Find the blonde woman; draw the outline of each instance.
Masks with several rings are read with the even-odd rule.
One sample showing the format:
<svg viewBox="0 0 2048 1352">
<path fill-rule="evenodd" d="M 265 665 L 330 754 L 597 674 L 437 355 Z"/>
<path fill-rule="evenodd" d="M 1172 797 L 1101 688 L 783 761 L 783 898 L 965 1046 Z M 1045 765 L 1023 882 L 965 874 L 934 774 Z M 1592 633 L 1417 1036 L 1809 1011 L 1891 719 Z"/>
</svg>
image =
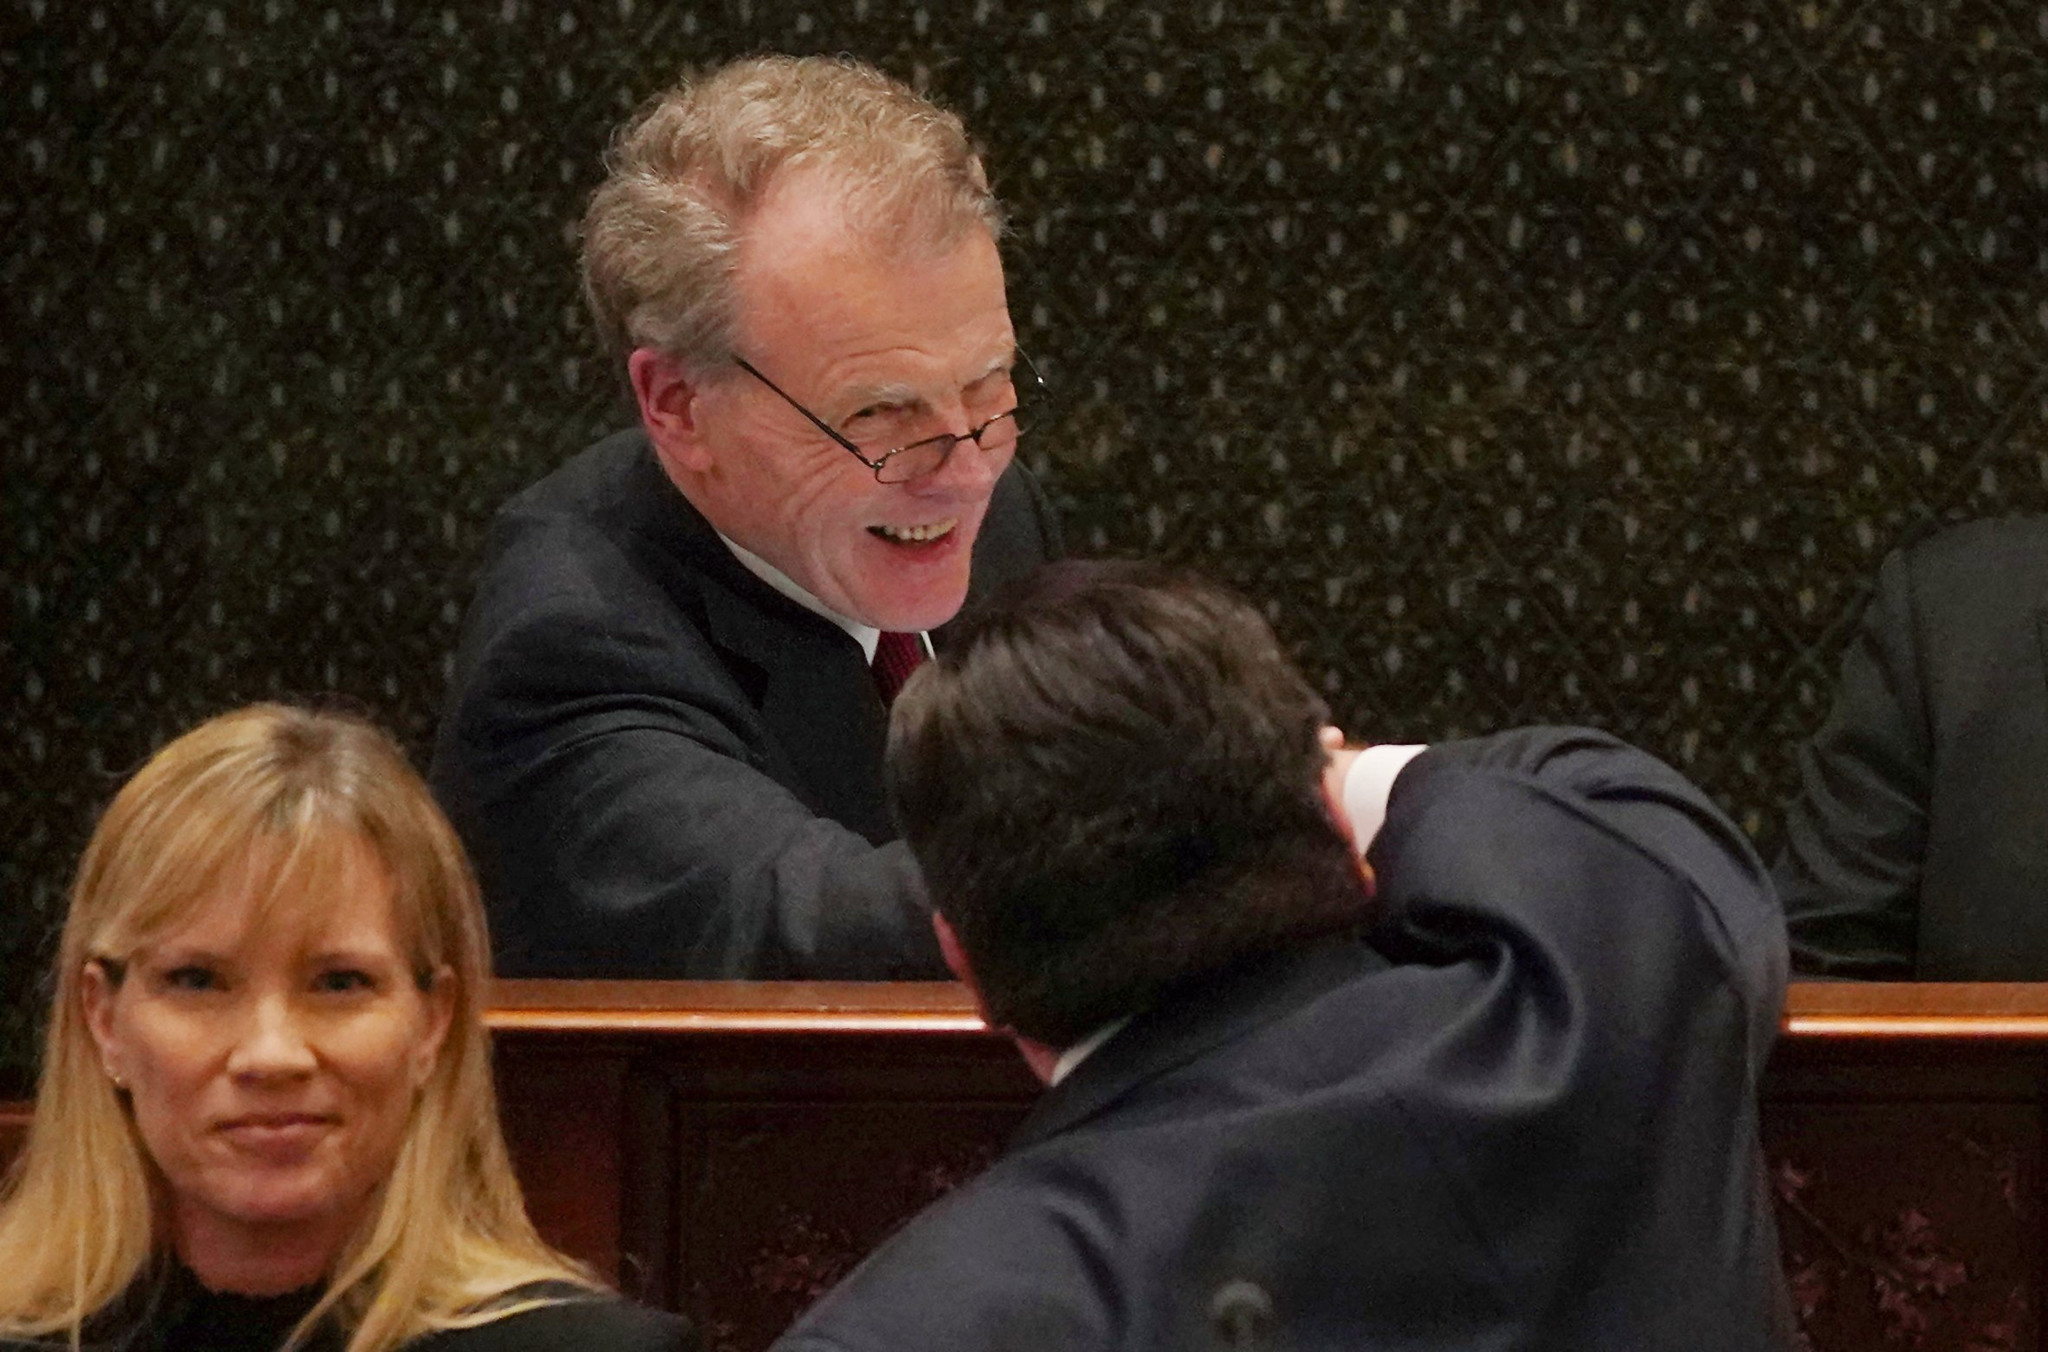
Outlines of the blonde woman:
<svg viewBox="0 0 2048 1352">
<path fill-rule="evenodd" d="M 680 1349 L 691 1345 L 687 1324 L 610 1297 L 580 1267 L 544 1246 L 527 1221 L 498 1126 L 481 1010 L 488 949 L 475 885 L 453 834 L 394 744 L 352 718 L 260 705 L 212 720 L 163 748 L 117 795 L 85 851 L 65 924 L 36 1110 L 26 1148 L 0 1202 L 0 1344 L 145 1349 L 497 1352 L 563 1348 Z"/>
</svg>

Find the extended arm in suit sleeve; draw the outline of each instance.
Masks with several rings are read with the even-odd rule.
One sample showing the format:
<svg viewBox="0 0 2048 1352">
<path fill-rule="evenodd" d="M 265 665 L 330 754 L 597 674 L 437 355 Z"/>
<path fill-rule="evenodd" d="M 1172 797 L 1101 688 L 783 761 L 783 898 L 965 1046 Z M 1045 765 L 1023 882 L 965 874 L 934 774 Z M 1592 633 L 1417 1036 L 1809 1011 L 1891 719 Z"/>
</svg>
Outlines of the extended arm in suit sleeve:
<svg viewBox="0 0 2048 1352">
<path fill-rule="evenodd" d="M 1931 741 L 1915 639 L 1918 630 L 1908 556 L 1894 553 L 1880 571 L 1878 587 L 1843 658 L 1835 702 L 1823 726 L 1798 754 L 1802 789 L 1787 811 L 1784 848 L 1773 873 L 1786 911 L 1795 967 L 1821 975 L 1910 978 L 1915 956 L 1921 865 L 1926 840 Z"/>
<path fill-rule="evenodd" d="M 1652 1014 L 1735 995 L 1742 1003 L 1752 1073 L 1759 1073 L 1776 1034 L 1787 971 L 1783 924 L 1760 863 L 1742 834 L 1700 791 L 1667 765 L 1603 733 L 1581 729 L 1538 728 L 1434 746 L 1407 765 L 1392 788 L 1386 824 L 1368 855 L 1378 877 L 1384 916 L 1377 941 L 1398 957 L 1441 962 L 1490 947 L 1564 1004 L 1605 1011 L 1595 1022 L 1639 1022 Z"/>
<path fill-rule="evenodd" d="M 504 974 L 726 978 L 942 978 L 916 864 L 900 842 L 881 846 L 815 812 L 765 771 L 740 729 L 747 716 L 742 694 L 705 653 L 684 681 L 671 635 L 642 637 L 616 628 L 577 633 L 581 611 L 562 616 L 532 615 L 495 642 L 436 753 L 436 789 L 477 858 Z"/>
</svg>

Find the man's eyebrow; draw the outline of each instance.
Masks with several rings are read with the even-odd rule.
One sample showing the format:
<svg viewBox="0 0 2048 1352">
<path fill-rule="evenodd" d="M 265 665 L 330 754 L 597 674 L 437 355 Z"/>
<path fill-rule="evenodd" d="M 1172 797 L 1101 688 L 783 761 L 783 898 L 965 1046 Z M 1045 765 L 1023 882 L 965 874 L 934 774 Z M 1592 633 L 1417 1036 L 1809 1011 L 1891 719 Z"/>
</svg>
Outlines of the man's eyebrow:
<svg viewBox="0 0 2048 1352">
<path fill-rule="evenodd" d="M 995 358 L 969 383 L 974 384 L 993 375 L 1013 369 L 1019 359 L 1017 348 L 1013 343 L 1003 354 Z"/>
<path fill-rule="evenodd" d="M 878 404 L 920 404 L 925 402 L 922 394 L 916 387 L 900 382 L 855 387 L 847 392 L 845 400 L 849 407 L 857 410 Z"/>
<path fill-rule="evenodd" d="M 850 409 L 859 410 L 874 405 L 922 406 L 929 402 L 920 388 L 901 382 L 852 387 L 845 395 L 845 403 Z M 977 384 L 993 375 L 1012 369 L 1018 360 L 1017 349 L 1013 344 L 1002 354 L 994 358 L 977 374 L 968 381 L 968 385 Z"/>
</svg>

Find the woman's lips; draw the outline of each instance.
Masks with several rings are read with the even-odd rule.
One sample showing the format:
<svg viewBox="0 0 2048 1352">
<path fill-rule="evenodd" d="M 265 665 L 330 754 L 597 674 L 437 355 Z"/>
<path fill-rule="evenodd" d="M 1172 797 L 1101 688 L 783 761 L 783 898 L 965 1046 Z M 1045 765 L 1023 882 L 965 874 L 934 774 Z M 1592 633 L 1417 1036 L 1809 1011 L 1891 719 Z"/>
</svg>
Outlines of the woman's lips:
<svg viewBox="0 0 2048 1352">
<path fill-rule="evenodd" d="M 247 1114 L 225 1120 L 216 1129 L 239 1148 L 263 1156 L 287 1158 L 302 1154 L 338 1125 L 338 1118 L 328 1114 L 306 1113 Z"/>
</svg>

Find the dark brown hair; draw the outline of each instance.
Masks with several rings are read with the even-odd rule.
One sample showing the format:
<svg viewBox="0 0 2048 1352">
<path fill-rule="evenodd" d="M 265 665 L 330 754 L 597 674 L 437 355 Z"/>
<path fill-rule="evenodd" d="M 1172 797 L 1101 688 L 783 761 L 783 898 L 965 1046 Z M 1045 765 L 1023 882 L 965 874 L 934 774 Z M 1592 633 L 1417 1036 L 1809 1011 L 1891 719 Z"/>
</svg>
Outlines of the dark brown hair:
<svg viewBox="0 0 2048 1352">
<path fill-rule="evenodd" d="M 1108 1020 L 1140 1011 L 1180 985 L 1365 918 L 1367 896 L 1353 852 L 1331 821 L 1321 786 L 1325 757 L 1317 736 L 1328 710 L 1286 658 L 1265 621 L 1241 598 L 1197 576 L 1141 563 L 1069 562 L 1040 571 L 962 621 L 948 650 L 919 672 L 897 700 L 887 757 L 891 802 L 938 906 L 960 937 L 993 1020 L 1051 1046 L 1069 1045 Z"/>
</svg>

